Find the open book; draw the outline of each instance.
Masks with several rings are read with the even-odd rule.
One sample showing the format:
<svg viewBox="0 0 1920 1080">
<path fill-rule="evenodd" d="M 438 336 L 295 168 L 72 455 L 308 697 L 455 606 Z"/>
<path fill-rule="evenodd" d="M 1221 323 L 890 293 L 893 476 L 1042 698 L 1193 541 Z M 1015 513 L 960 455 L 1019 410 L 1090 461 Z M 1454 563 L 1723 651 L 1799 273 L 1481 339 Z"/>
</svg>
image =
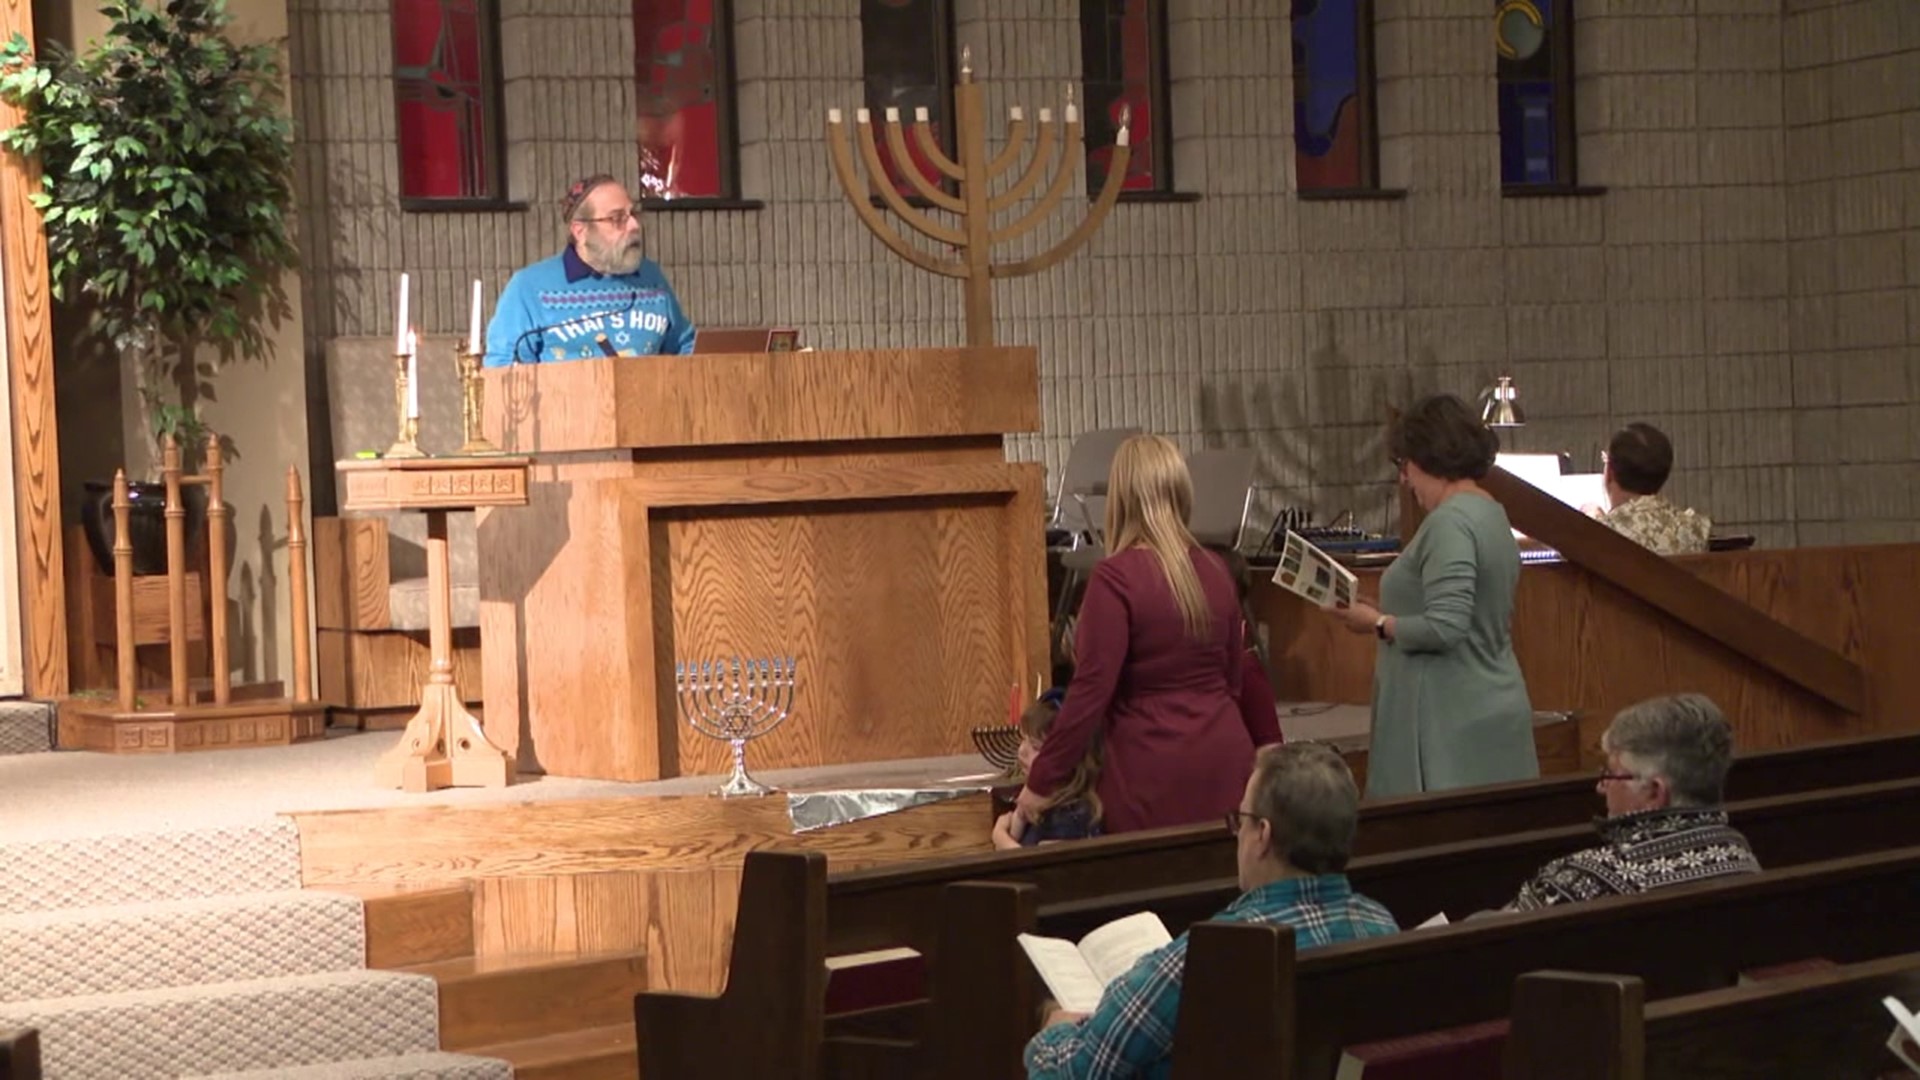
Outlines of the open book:
<svg viewBox="0 0 1920 1080">
<path fill-rule="evenodd" d="M 1085 935 L 1078 944 L 1061 939 L 1019 934 L 1019 942 L 1060 1007 L 1070 1012 L 1091 1013 L 1096 1009 L 1106 985 L 1129 969 L 1140 957 L 1171 942 L 1171 935 L 1157 915 L 1144 911 L 1106 924 Z"/>
<path fill-rule="evenodd" d="M 1324 551 L 1307 541 L 1294 531 L 1288 529 L 1273 579 L 1274 583 L 1319 606 L 1349 607 L 1356 598 L 1357 581 L 1356 576 Z"/>
<path fill-rule="evenodd" d="M 1920 1074 L 1920 1020 L 1897 999 L 1890 996 L 1883 999 L 1884 1005 L 1894 1016 L 1898 1022 L 1888 1040 L 1888 1048 L 1916 1074 Z"/>
</svg>

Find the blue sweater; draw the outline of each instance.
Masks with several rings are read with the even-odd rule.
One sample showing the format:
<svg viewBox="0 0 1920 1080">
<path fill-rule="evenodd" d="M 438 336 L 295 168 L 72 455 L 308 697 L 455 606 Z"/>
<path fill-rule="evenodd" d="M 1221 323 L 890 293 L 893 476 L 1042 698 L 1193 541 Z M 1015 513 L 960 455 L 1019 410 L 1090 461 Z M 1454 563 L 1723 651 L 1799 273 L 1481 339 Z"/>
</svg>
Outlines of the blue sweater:
<svg viewBox="0 0 1920 1080">
<path fill-rule="evenodd" d="M 604 275 L 590 269 L 570 245 L 562 253 L 516 271 L 502 293 L 487 332 L 485 367 L 500 367 L 515 362 L 542 362 L 597 357 L 692 353 L 696 333 L 659 266 L 648 258 L 631 275 Z"/>
</svg>

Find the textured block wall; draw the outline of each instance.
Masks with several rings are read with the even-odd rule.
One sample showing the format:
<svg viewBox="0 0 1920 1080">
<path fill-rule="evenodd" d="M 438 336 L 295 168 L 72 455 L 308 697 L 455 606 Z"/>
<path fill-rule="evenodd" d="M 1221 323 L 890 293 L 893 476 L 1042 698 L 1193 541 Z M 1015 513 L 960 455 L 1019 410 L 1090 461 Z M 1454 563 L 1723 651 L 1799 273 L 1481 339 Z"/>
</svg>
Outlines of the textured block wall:
<svg viewBox="0 0 1920 1080">
<path fill-rule="evenodd" d="M 1471 395 L 1502 370 L 1514 373 L 1533 422 L 1513 440 L 1520 450 L 1568 449 L 1588 469 L 1615 424 L 1645 417 L 1671 430 L 1680 446 L 1676 494 L 1767 543 L 1914 537 L 1920 325 L 1920 70 L 1915 52 L 1920 0 L 1721 0 L 1580 0 L 1577 55 L 1581 180 L 1607 189 L 1594 197 L 1511 199 L 1500 194 L 1487 0 L 1378 0 L 1379 121 L 1383 183 L 1407 191 L 1400 201 L 1300 202 L 1292 193 L 1289 25 L 1277 0 L 1171 0 L 1174 183 L 1198 202 L 1122 205 L 1087 249 L 1060 268 L 997 286 L 998 337 L 1040 347 L 1045 432 L 1015 441 L 1015 453 L 1058 466 L 1077 431 L 1125 423 L 1165 431 L 1187 446 L 1251 444 L 1262 450 L 1260 513 L 1286 503 L 1384 525 L 1392 488 L 1379 432 L 1386 404 L 1431 388 Z M 309 357 L 331 336 L 391 333 L 394 276 L 405 267 L 424 285 L 423 330 L 458 330 L 471 276 L 497 288 L 514 267 L 555 251 L 563 238 L 552 203 L 573 175 L 634 170 L 631 34 L 625 0 L 502 0 L 510 188 L 526 211 L 403 215 L 397 208 L 386 3 L 377 0 L 291 0 L 306 217 Z M 907 268 L 865 233 L 835 188 L 821 136 L 825 110 L 860 104 L 860 29 L 855 0 L 733 0 L 742 191 L 765 209 L 651 213 L 648 242 L 699 323 L 796 325 L 821 348 L 953 343 L 962 335 L 958 285 Z M 956 26 L 995 107 L 1053 105 L 1080 71 L 1077 5 L 1056 0 L 956 0 Z M 1064 235 L 1085 202 L 1071 198 L 1063 218 L 1006 253 L 1017 258 Z"/>
<path fill-rule="evenodd" d="M 1794 479 L 1801 543 L 1912 537 L 1920 508 L 1920 434 L 1920 220 L 1920 3 L 1904 0 L 1786 0 L 1784 45 L 1790 308 L 1789 335 L 1794 361 Z"/>
</svg>

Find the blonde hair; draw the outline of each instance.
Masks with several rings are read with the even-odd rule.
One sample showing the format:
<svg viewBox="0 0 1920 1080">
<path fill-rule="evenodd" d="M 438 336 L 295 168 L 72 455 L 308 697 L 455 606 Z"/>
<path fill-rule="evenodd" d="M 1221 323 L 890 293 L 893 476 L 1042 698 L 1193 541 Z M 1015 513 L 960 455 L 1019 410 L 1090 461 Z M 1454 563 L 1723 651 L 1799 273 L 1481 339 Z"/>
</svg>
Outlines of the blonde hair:
<svg viewBox="0 0 1920 1080">
<path fill-rule="evenodd" d="M 1103 763 L 1103 750 L 1100 737 L 1097 732 L 1087 750 L 1066 780 L 1044 799 L 1044 809 L 1082 799 L 1088 807 L 1090 821 L 1099 822 L 1103 816 L 1103 806 L 1096 790 Z M 1037 748 L 1042 745 L 1052 728 L 1059 711 L 1058 706 L 1045 697 L 1030 703 L 1018 719 L 1021 732 Z"/>
<path fill-rule="evenodd" d="M 1145 433 L 1128 439 L 1118 448 L 1110 469 L 1105 527 L 1107 550 L 1112 555 L 1140 546 L 1150 550 L 1160 562 L 1191 638 L 1202 641 L 1210 636 L 1212 613 L 1190 554 L 1198 544 L 1186 525 L 1193 503 L 1192 482 L 1184 457 L 1170 439 Z"/>
</svg>

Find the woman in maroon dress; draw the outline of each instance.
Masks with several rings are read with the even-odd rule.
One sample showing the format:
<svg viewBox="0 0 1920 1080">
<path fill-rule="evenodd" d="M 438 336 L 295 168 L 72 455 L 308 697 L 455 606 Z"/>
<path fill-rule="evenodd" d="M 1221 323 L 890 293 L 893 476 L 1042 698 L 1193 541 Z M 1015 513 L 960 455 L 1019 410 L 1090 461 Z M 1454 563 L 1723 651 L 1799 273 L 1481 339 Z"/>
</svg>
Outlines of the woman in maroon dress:
<svg viewBox="0 0 1920 1080">
<path fill-rule="evenodd" d="M 1098 785 L 1107 833 L 1213 821 L 1237 806 L 1253 764 L 1255 741 L 1277 741 L 1279 731 L 1251 733 L 1238 704 L 1243 675 L 1244 629 L 1233 580 L 1221 558 L 1198 545 L 1186 526 L 1192 503 L 1191 479 L 1178 448 L 1162 437 L 1143 434 L 1121 445 L 1111 466 L 1105 532 L 1110 555 L 1097 565 L 1088 583 L 1075 632 L 1076 668 L 1054 727 L 1029 771 L 1016 807 L 1027 821 L 1036 820 L 1046 796 L 1067 779 L 1094 739 L 1103 740 L 1106 764 Z"/>
</svg>

